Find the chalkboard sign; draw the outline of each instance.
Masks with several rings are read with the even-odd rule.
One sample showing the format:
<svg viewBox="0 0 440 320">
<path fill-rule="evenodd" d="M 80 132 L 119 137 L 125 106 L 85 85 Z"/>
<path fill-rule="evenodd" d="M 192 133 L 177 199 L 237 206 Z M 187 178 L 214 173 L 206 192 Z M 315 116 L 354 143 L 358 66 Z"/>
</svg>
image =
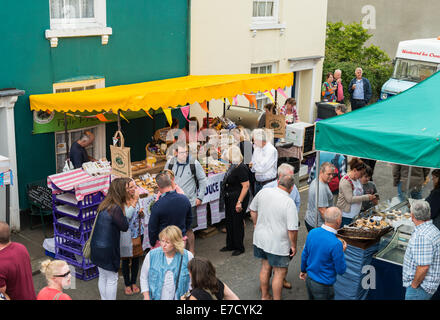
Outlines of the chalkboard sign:
<svg viewBox="0 0 440 320">
<path fill-rule="evenodd" d="M 44 210 L 52 210 L 52 190 L 47 187 L 39 185 L 32 185 L 28 187 L 28 199 L 30 203 L 35 205 L 39 207 Z"/>
</svg>

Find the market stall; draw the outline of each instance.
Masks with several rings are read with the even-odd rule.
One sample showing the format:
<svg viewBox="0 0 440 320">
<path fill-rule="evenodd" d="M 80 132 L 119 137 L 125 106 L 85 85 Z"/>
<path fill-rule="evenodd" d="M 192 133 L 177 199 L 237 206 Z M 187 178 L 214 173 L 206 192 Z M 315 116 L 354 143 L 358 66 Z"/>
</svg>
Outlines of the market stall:
<svg viewBox="0 0 440 320">
<path fill-rule="evenodd" d="M 152 118 L 150 111 L 162 110 L 171 127 L 171 110 L 175 108 L 189 108 L 188 105 L 198 102 L 207 113 L 207 123 L 209 114 L 209 101 L 213 99 L 221 99 L 225 98 L 231 101 L 238 95 L 261 92 L 272 89 L 280 89 L 293 85 L 293 73 L 283 74 L 253 74 L 190 76 L 133 84 L 82 91 L 51 94 L 30 95 L 31 110 L 51 112 L 76 113 L 103 113 L 117 115 L 118 119 L 118 132 L 121 131 L 120 121 L 123 116 L 122 111 L 128 111 L 132 112 L 143 111 Z M 119 152 L 117 156 L 112 153 L 112 174 L 119 176 L 129 176 L 135 178 L 139 187 L 143 189 L 144 196 L 142 202 L 144 206 L 148 206 L 154 196 L 154 175 L 163 170 L 166 160 L 166 150 L 168 146 L 166 139 L 166 129 L 156 133 L 154 141 L 147 142 L 147 137 L 138 137 L 145 140 L 145 159 L 140 161 L 131 161 L 129 148 L 125 148 L 122 132 L 114 137 L 111 149 L 115 149 L 115 153 Z M 222 213 L 218 212 L 219 184 L 223 178 L 222 172 L 209 172 L 213 165 L 212 160 L 202 164 L 208 171 L 209 183 L 206 193 L 206 199 L 199 209 L 199 229 L 207 226 L 206 208 L 209 203 L 213 223 L 222 219 Z M 221 119 L 215 119 L 211 129 L 218 130 L 227 127 Z M 189 115 L 187 111 L 185 118 Z"/>
<path fill-rule="evenodd" d="M 398 95 L 391 98 L 340 116 L 320 121 L 316 125 L 316 137 L 317 163 L 319 163 L 319 151 L 325 151 L 410 166 L 430 168 L 440 168 L 440 134 L 438 123 L 440 116 L 436 91 L 440 83 L 440 73 L 437 73 L 414 87 Z M 410 217 L 404 209 L 408 203 L 399 201 L 387 206 L 379 207 L 372 215 L 382 214 L 383 220 L 401 232 L 399 224 Z M 402 241 L 396 247 L 401 252 L 393 251 L 402 260 L 408 242 Z M 339 286 L 339 292 L 351 286 L 359 285 L 359 277 Z M 383 235 L 378 232 L 371 242 L 365 249 L 377 244 Z M 373 260 L 374 249 L 364 261 L 363 265 L 370 264 Z M 350 245 L 359 247 L 359 242 L 366 244 L 359 236 Z M 351 227 L 361 230 L 365 226 L 355 221 Z M 345 298 L 355 299 L 360 297 L 353 295 Z M 354 262 L 359 262 L 359 258 L 353 258 Z M 350 250 L 344 254 L 350 255 Z M 335 292 L 338 286 L 335 283 Z M 318 191 L 316 197 L 316 203 L 318 198 Z M 412 223 L 404 223 L 410 226 Z M 389 246 L 388 252 L 392 251 Z M 388 260 L 388 264 L 393 262 Z M 349 274 L 344 276 L 349 278 Z M 402 286 L 400 277 L 400 287 Z"/>
</svg>

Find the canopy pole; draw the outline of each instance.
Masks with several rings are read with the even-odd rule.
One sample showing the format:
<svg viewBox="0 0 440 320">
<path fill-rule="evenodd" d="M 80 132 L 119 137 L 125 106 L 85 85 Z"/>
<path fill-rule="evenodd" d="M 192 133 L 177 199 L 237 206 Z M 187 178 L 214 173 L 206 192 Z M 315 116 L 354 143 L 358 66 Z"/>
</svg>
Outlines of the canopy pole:
<svg viewBox="0 0 440 320">
<path fill-rule="evenodd" d="M 65 111 L 64 114 L 64 118 L 65 134 L 66 152 L 66 160 L 69 159 L 70 161 L 70 157 L 69 155 L 70 149 L 68 133 L 67 115 Z"/>
<path fill-rule="evenodd" d="M 118 109 L 117 118 L 118 131 L 121 131 L 121 122 L 120 109 Z"/>
<path fill-rule="evenodd" d="M 206 114 L 206 127 L 208 130 L 209 126 L 209 113 L 208 111 Z M 209 111 L 209 101 L 207 101 L 207 110 Z"/>
<path fill-rule="evenodd" d="M 156 128 L 155 115 L 156 110 L 153 110 L 153 139 L 152 139 L 154 142 L 154 135 L 156 131 Z"/>
<path fill-rule="evenodd" d="M 407 194 L 406 198 L 408 199 L 410 196 L 410 182 L 412 171 L 412 166 L 409 166 L 408 175 L 406 190 L 407 190 L 406 194 Z"/>
<path fill-rule="evenodd" d="M 277 105 L 277 90 L 275 90 L 275 105 Z"/>
<path fill-rule="evenodd" d="M 319 185 L 320 165 L 320 151 L 318 150 L 316 151 L 315 166 L 315 173 L 316 185 L 315 202 L 317 214 L 316 219 L 316 227 L 319 227 L 318 224 L 320 212 L 319 211 L 319 205 L 318 207 L 319 201 Z"/>
<path fill-rule="evenodd" d="M 226 104 L 225 98 L 223 101 L 223 118 L 225 118 Z"/>
</svg>

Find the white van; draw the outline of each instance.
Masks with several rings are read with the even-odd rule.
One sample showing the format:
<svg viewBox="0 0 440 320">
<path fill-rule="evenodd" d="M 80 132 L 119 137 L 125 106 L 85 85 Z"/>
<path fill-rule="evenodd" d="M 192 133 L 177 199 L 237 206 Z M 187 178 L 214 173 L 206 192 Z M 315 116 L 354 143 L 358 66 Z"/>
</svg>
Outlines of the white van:
<svg viewBox="0 0 440 320">
<path fill-rule="evenodd" d="M 440 36 L 439 38 L 410 40 L 400 42 L 397 51 L 394 63 L 395 65 L 393 75 L 382 87 L 380 101 L 406 90 L 440 70 Z"/>
</svg>

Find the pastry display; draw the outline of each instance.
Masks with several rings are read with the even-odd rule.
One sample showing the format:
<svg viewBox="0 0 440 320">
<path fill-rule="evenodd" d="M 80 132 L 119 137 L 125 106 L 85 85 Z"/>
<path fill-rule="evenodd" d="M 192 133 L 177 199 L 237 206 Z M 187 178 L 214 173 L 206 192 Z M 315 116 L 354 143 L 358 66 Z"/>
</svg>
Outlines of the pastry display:
<svg viewBox="0 0 440 320">
<path fill-rule="evenodd" d="M 143 161 L 132 162 L 131 164 L 131 168 L 132 172 L 136 173 L 136 171 L 142 170 L 144 169 L 148 169 L 152 167 L 150 164 L 148 164 L 146 160 L 141 160 Z"/>
<path fill-rule="evenodd" d="M 357 219 L 354 223 L 354 227 L 367 231 L 372 230 L 381 230 L 390 226 L 391 225 L 387 222 L 385 220 L 382 216 L 378 215 L 370 217 Z"/>
<path fill-rule="evenodd" d="M 202 158 L 201 157 L 200 162 L 205 171 L 206 175 L 211 175 L 225 172 L 229 169 L 229 165 L 218 160 L 216 160 L 211 157 L 209 157 L 207 161 L 206 159 L 207 158 Z M 209 164 L 207 165 L 206 166 L 206 161 Z"/>
<path fill-rule="evenodd" d="M 154 177 L 149 174 L 147 174 L 140 177 L 135 179 L 134 180 L 137 186 L 145 190 L 150 194 L 156 193 L 158 189 L 158 187 L 154 178 Z"/>
<path fill-rule="evenodd" d="M 82 166 L 83 170 L 87 172 L 88 174 L 92 176 L 103 175 L 107 175 L 111 173 L 111 164 L 105 159 L 101 159 L 101 160 L 90 162 L 83 163 Z"/>
</svg>

